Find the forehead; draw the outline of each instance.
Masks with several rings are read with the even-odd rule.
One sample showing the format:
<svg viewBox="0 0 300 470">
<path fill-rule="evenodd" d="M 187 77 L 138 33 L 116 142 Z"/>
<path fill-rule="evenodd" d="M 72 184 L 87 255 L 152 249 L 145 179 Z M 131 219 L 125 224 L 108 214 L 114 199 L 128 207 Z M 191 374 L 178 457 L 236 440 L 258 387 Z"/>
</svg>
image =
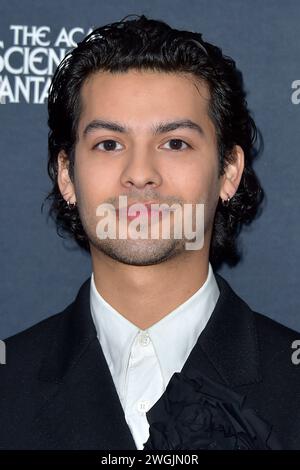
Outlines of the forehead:
<svg viewBox="0 0 300 470">
<path fill-rule="evenodd" d="M 88 121 L 104 116 L 121 121 L 130 122 L 136 129 L 148 128 L 153 121 L 173 118 L 188 117 L 197 121 L 208 119 L 208 108 L 210 96 L 207 84 L 191 74 L 169 73 L 157 71 L 135 70 L 119 73 L 113 73 L 100 71 L 90 75 L 83 83 L 80 94 L 81 106 L 81 113 L 79 123 L 79 134 Z"/>
</svg>

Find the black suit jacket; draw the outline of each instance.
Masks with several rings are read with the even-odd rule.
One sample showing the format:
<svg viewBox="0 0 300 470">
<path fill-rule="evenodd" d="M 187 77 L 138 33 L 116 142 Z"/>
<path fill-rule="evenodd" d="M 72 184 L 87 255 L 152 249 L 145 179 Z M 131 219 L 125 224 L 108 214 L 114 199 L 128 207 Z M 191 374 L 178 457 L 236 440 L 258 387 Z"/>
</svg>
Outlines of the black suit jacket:
<svg viewBox="0 0 300 470">
<path fill-rule="evenodd" d="M 97 337 L 90 311 L 89 297 L 90 293 L 90 277 L 82 285 L 75 299 L 66 309 L 5 340 L 7 350 L 6 365 L 0 365 L 0 449 L 85 449 L 114 450 L 137 449 L 128 426 L 107 364 Z M 220 292 L 218 301 L 206 327 L 200 335 L 182 370 L 187 372 L 191 367 L 213 380 L 229 387 L 236 392 L 247 396 L 247 405 L 255 410 L 258 415 L 273 425 L 284 449 L 300 449 L 300 366 L 293 365 L 291 344 L 300 334 L 252 310 L 232 289 L 224 278 L 215 273 Z"/>
</svg>

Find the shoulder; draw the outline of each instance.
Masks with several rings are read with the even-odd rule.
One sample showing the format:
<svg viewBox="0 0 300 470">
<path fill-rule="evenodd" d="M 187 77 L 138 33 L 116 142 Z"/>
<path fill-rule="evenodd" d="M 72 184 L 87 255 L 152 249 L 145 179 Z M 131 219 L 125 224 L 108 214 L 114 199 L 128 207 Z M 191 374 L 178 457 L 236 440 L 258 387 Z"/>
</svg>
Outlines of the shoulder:
<svg viewBox="0 0 300 470">
<path fill-rule="evenodd" d="M 73 325 L 71 319 L 75 316 L 75 322 L 82 316 L 82 312 L 87 312 L 89 304 L 90 278 L 88 278 L 80 287 L 74 300 L 70 303 L 62 310 L 44 319 L 30 327 L 14 335 L 3 340 L 6 346 L 6 362 L 8 366 L 22 362 L 27 358 L 28 367 L 30 357 L 34 364 L 43 353 L 47 353 L 47 349 L 59 338 L 62 338 L 69 333 L 69 336 L 73 334 L 72 329 Z M 81 324 L 78 327 L 80 330 Z"/>
<path fill-rule="evenodd" d="M 220 282 L 224 299 L 224 310 L 228 316 L 228 322 L 231 327 L 226 330 L 228 338 L 226 345 L 235 352 L 231 356 L 230 367 L 235 368 L 239 375 L 245 374 L 245 370 L 257 369 L 256 379 L 251 383 L 237 386 L 236 390 L 246 395 L 249 407 L 255 409 L 258 414 L 274 426 L 274 429 L 280 437 L 284 449 L 297 449 L 300 445 L 299 431 L 300 427 L 300 355 L 295 348 L 300 342 L 300 333 L 274 320 L 269 316 L 254 310 L 230 288 L 229 284 L 224 280 Z"/>
<path fill-rule="evenodd" d="M 229 321 L 231 327 L 239 325 L 241 330 L 251 330 L 251 334 L 255 335 L 262 355 L 267 359 L 284 354 L 293 352 L 292 346 L 295 340 L 300 339 L 300 333 L 272 319 L 271 313 L 267 314 L 255 311 L 243 298 L 241 298 L 224 278 L 218 274 L 215 274 L 221 294 L 222 301 L 224 306 L 223 310 L 229 313 Z"/>
<path fill-rule="evenodd" d="M 0 367 L 0 374 L 2 383 L 6 383 L 8 388 L 16 387 L 25 383 L 29 384 L 39 379 L 39 372 L 43 363 L 53 351 L 57 353 L 56 361 L 62 361 L 72 344 L 80 343 L 83 336 L 85 341 L 87 336 L 92 335 L 93 331 L 92 319 L 89 319 L 89 309 L 90 277 L 80 287 L 74 300 L 62 310 L 35 324 L 27 329 L 5 339 L 4 340 L 6 352 L 6 363 Z"/>
<path fill-rule="evenodd" d="M 65 320 L 70 315 L 72 308 L 72 302 L 63 310 L 44 319 L 30 327 L 3 340 L 5 344 L 6 356 L 6 363 L 0 369 L 1 378 L 8 377 L 12 374 L 16 377 L 21 376 L 30 370 L 38 369 L 42 359 L 47 353 L 56 337 L 58 331 Z"/>
<path fill-rule="evenodd" d="M 300 355 L 295 348 L 295 341 L 300 340 L 300 333 L 281 324 L 257 312 L 253 312 L 256 324 L 257 340 L 259 350 L 261 381 L 253 389 L 251 393 L 254 405 L 256 404 L 262 415 L 269 417 L 275 428 L 281 437 L 283 448 L 290 449 L 299 449 L 300 441 L 299 437 L 300 421 Z"/>
<path fill-rule="evenodd" d="M 225 330 L 227 337 L 223 341 L 228 349 L 234 350 L 238 357 L 239 364 L 242 363 L 245 368 L 251 361 L 257 363 L 257 367 L 260 372 L 259 374 L 263 382 L 272 384 L 278 390 L 286 388 L 285 382 L 296 387 L 299 392 L 299 407 L 300 405 L 300 363 L 298 366 L 294 358 L 297 353 L 295 346 L 300 338 L 300 333 L 278 322 L 271 318 L 271 313 L 268 315 L 256 311 L 238 295 L 224 278 L 217 274 L 216 278 L 221 292 L 220 299 L 220 306 L 219 310 L 221 313 L 217 318 L 217 323 L 222 326 L 220 327 L 223 337 Z"/>
<path fill-rule="evenodd" d="M 281 342 L 292 341 L 295 339 L 300 338 L 300 333 L 295 330 L 276 321 L 267 315 L 256 311 L 252 311 L 254 315 L 256 321 L 257 327 L 261 335 L 266 335 L 265 339 L 266 343 L 269 343 L 270 338 L 267 337 L 267 333 L 272 334 L 273 339 L 275 339 L 279 346 Z"/>
<path fill-rule="evenodd" d="M 300 348 L 300 333 L 258 312 L 252 312 L 256 323 L 257 338 L 262 364 L 266 369 L 266 367 L 274 373 L 286 375 L 287 374 L 292 378 L 300 385 L 300 364 L 297 366 L 295 359 L 297 344 L 299 340 L 299 344 L 298 348 Z"/>
<path fill-rule="evenodd" d="M 30 342 L 33 347 L 39 343 L 39 340 L 43 340 L 45 336 L 50 335 L 48 334 L 63 321 L 65 317 L 69 315 L 72 309 L 74 302 L 72 302 L 62 310 L 43 319 L 29 327 L 3 340 L 7 345 L 14 345 L 17 349 L 23 346 L 27 343 Z"/>
</svg>

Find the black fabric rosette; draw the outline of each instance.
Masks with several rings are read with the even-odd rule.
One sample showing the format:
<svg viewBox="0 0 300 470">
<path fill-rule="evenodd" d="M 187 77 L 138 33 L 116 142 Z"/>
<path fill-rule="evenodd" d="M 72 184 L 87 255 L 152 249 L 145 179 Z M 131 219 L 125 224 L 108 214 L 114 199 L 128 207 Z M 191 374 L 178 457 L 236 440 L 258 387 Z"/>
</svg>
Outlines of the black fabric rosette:
<svg viewBox="0 0 300 470">
<path fill-rule="evenodd" d="M 271 425 L 257 415 L 255 411 L 245 406 L 246 397 L 238 394 L 224 385 L 214 382 L 208 378 L 201 375 L 195 369 L 195 373 L 190 371 L 188 376 L 182 372 L 173 374 L 163 395 L 146 414 L 150 426 L 149 431 L 149 438 L 144 445 L 144 450 L 261 450 L 281 449 L 279 441 L 272 429 Z"/>
</svg>

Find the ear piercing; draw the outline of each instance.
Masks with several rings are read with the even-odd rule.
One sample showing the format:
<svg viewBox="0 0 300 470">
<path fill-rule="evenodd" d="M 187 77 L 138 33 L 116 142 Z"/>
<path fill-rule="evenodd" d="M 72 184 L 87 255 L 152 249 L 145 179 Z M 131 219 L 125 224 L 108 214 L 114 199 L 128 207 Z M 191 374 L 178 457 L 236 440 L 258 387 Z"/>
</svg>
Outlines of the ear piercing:
<svg viewBox="0 0 300 470">
<path fill-rule="evenodd" d="M 68 199 L 67 204 L 69 210 L 73 209 L 76 205 L 76 200 L 74 203 L 70 203 L 70 199 L 69 201 Z"/>
<path fill-rule="evenodd" d="M 229 195 L 227 193 L 227 200 L 223 200 L 222 198 L 222 202 L 223 206 L 228 207 L 230 200 L 231 199 Z"/>
</svg>

